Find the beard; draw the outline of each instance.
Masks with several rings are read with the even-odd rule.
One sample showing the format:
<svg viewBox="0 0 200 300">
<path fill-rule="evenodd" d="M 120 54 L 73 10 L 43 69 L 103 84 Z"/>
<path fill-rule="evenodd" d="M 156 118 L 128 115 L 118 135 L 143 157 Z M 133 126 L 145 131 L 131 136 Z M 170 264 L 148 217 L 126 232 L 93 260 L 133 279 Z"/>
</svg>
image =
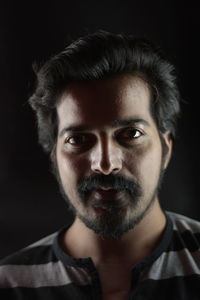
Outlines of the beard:
<svg viewBox="0 0 200 300">
<path fill-rule="evenodd" d="M 70 200 L 70 198 L 66 193 L 56 164 L 54 162 L 52 168 L 54 175 L 55 175 L 59 185 L 60 191 L 63 197 L 68 204 L 70 209 L 76 217 L 78 217 L 86 226 L 97 234 L 103 237 L 105 236 L 119 239 L 126 233 L 135 227 L 144 218 L 151 208 L 155 200 L 161 185 L 164 173 L 164 169 L 160 171 L 158 182 L 148 199 L 144 199 L 144 193 L 140 185 L 135 181 L 137 180 L 130 179 L 118 174 L 102 175 L 104 174 L 93 174 L 90 176 L 85 177 L 80 180 L 77 185 L 77 193 L 80 199 L 79 200 L 84 207 L 84 213 L 77 210 Z M 93 191 L 101 188 L 101 186 L 111 188 L 117 192 L 121 193 L 123 196 L 116 200 L 110 199 L 107 201 L 103 201 L 100 199 L 95 199 L 91 196 Z M 91 207 L 97 207 L 104 210 L 103 214 L 97 214 L 91 213 Z"/>
</svg>

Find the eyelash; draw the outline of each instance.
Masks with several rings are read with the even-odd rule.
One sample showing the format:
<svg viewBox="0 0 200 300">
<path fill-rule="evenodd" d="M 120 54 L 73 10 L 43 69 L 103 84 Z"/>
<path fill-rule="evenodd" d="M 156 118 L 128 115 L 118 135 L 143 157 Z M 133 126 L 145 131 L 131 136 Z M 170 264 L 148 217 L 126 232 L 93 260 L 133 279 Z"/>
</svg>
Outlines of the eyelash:
<svg viewBox="0 0 200 300">
<path fill-rule="evenodd" d="M 130 128 L 126 130 L 125 131 L 125 132 L 132 133 L 132 132 L 139 133 L 139 136 L 133 137 L 130 139 L 137 139 L 141 136 L 143 135 L 142 131 L 134 128 Z"/>
<path fill-rule="evenodd" d="M 69 138 L 65 139 L 65 144 L 68 144 L 72 146 L 73 147 L 77 148 L 82 147 L 86 144 L 88 144 L 84 142 L 86 141 L 87 143 L 87 140 L 90 140 L 91 144 L 94 139 L 90 137 L 89 139 L 89 134 L 76 134 L 76 135 L 68 137 Z M 127 132 L 130 133 L 135 132 L 135 134 L 138 134 L 139 132 L 139 136 L 133 137 L 126 137 L 125 139 L 127 138 L 133 140 L 135 140 L 141 137 L 141 136 L 145 134 L 140 130 L 132 128 L 128 128 L 128 129 L 123 130 L 119 133 L 115 135 L 116 137 L 116 138 L 120 136 L 125 132 L 126 134 Z M 73 144 L 70 143 L 70 139 L 75 138 L 79 137 L 78 138 L 80 137 L 85 139 L 85 141 L 83 141 L 82 142 L 80 146 L 80 143 L 77 147 L 77 143 Z M 118 138 L 120 142 L 121 140 L 122 142 L 123 138 Z M 124 143 L 126 143 L 125 141 Z"/>
<path fill-rule="evenodd" d="M 69 142 L 71 140 L 69 139 L 80 137 L 86 137 L 86 134 L 79 134 L 72 136 L 68 137 L 65 141 L 65 144 L 68 143 L 72 146 L 74 145 Z"/>
</svg>

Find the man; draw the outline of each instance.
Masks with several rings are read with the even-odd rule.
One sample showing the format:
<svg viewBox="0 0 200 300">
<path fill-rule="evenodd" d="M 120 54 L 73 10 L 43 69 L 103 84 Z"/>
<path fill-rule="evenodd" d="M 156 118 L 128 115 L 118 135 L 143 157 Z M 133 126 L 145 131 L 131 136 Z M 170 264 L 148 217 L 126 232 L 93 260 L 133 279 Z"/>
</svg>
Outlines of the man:
<svg viewBox="0 0 200 300">
<path fill-rule="evenodd" d="M 54 171 L 62 193 L 74 213 L 74 220 L 58 233 L 53 234 L 9 257 L 1 261 L 0 272 L 0 291 L 1 299 L 102 299 L 106 300 L 143 299 L 170 299 L 189 300 L 200 299 L 200 256 L 199 252 L 200 236 L 200 223 L 180 215 L 163 211 L 159 205 L 158 194 L 162 179 L 171 157 L 176 121 L 179 114 L 179 94 L 173 67 L 158 49 L 149 42 L 131 37 L 101 31 L 76 40 L 62 52 L 50 59 L 37 72 L 37 87 L 29 102 L 37 114 L 39 133 L 39 142 L 50 155 Z"/>
</svg>

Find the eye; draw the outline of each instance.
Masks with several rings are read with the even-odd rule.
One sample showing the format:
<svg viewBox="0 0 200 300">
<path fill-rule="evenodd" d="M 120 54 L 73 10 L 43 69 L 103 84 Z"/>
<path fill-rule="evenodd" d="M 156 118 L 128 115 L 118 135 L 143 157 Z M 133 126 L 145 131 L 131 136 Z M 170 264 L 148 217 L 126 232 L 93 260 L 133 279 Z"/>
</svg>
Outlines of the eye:
<svg viewBox="0 0 200 300">
<path fill-rule="evenodd" d="M 87 145 L 93 142 L 91 141 L 93 140 L 91 136 L 87 134 L 77 134 L 72 136 L 71 136 L 65 139 L 65 145 L 69 145 L 75 148 L 79 148 Z"/>
<path fill-rule="evenodd" d="M 137 139 L 143 135 L 142 131 L 139 130 L 134 128 L 129 128 L 127 129 L 126 129 L 120 132 L 119 135 L 120 140 L 129 141 Z"/>
<path fill-rule="evenodd" d="M 130 129 L 129 131 L 128 129 L 127 135 L 128 137 L 133 138 L 137 138 L 141 136 L 142 134 L 139 130 L 135 129 Z"/>
</svg>

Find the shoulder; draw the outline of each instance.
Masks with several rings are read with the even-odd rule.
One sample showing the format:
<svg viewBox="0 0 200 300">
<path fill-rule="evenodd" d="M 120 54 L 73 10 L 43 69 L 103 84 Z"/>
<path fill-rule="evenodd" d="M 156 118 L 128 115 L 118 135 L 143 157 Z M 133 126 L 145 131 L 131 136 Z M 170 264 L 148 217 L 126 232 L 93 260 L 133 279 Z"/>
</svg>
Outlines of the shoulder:
<svg viewBox="0 0 200 300">
<path fill-rule="evenodd" d="M 173 226 L 173 237 L 172 241 L 175 249 L 179 249 L 183 248 L 188 250 L 188 251 L 193 253 L 193 254 L 200 251 L 200 222 L 182 215 L 170 212 L 167 212 L 167 214 L 170 218 L 172 220 Z"/>
<path fill-rule="evenodd" d="M 0 266 L 5 265 L 11 264 L 12 265 L 25 265 L 37 263 L 42 262 L 46 258 L 46 254 L 51 252 L 53 242 L 56 235 L 56 233 L 54 233 L 30 245 L 25 248 L 24 248 L 19 251 L 0 260 Z"/>
<path fill-rule="evenodd" d="M 0 261 L 0 288 L 13 287 L 20 285 L 24 285 L 25 282 L 31 282 L 35 273 L 40 274 L 46 270 L 51 264 L 57 262 L 58 259 L 54 253 L 52 245 L 57 234 L 58 233 L 54 233 L 19 251 L 11 255 L 6 257 Z"/>
<path fill-rule="evenodd" d="M 178 288 L 173 292 L 178 293 L 185 294 L 185 299 L 196 299 L 191 295 L 196 295 L 199 288 L 200 280 L 200 222 L 197 221 L 182 215 L 170 212 L 165 212 L 168 217 L 168 224 L 170 224 L 170 230 L 168 233 L 167 245 L 165 249 L 155 262 L 152 265 L 149 271 L 148 278 L 155 280 L 164 286 L 173 286 Z M 176 299 L 179 299 L 178 295 Z"/>
<path fill-rule="evenodd" d="M 168 249 L 168 254 L 172 259 L 171 264 L 179 262 L 179 266 L 182 268 L 188 268 L 186 274 L 190 265 L 190 274 L 196 274 L 200 275 L 200 222 L 182 215 L 170 212 L 166 212 L 172 221 L 173 225 L 173 232 L 171 242 Z M 184 263 L 184 267 L 183 266 Z"/>
<path fill-rule="evenodd" d="M 173 229 L 178 231 L 181 232 L 189 231 L 195 234 L 199 234 L 200 232 L 200 222 L 196 220 L 190 218 L 183 215 L 172 212 L 166 212 L 167 214 L 171 219 L 173 223 Z"/>
</svg>

